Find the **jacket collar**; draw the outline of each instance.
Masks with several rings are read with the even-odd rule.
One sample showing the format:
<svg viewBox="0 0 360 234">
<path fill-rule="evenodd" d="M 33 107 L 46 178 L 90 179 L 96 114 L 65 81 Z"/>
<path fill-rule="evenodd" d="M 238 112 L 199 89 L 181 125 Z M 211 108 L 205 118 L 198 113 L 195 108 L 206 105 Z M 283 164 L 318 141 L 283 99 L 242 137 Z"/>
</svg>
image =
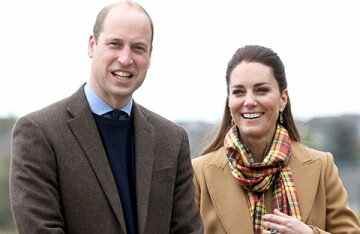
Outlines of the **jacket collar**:
<svg viewBox="0 0 360 234">
<path fill-rule="evenodd" d="M 91 111 L 85 96 L 84 89 L 84 84 L 69 98 L 68 112 L 72 117 L 68 122 L 68 124 L 83 150 L 85 155 L 90 163 L 99 182 L 122 228 L 124 233 L 126 233 L 126 228 L 122 211 L 122 208 L 115 182 L 111 170 L 105 150 L 103 146 L 101 138 Z"/>
<path fill-rule="evenodd" d="M 317 189 L 320 178 L 321 167 L 321 163 L 320 158 L 314 158 L 309 152 L 301 143 L 297 142 L 291 142 L 291 148 L 292 152 L 289 164 L 293 177 L 295 184 L 299 200 L 301 213 L 303 223 L 307 220 L 314 202 Z"/>
<path fill-rule="evenodd" d="M 234 177 L 232 176 L 224 148 L 223 147 L 213 153 L 212 161 L 203 165 L 204 176 L 211 199 L 218 216 L 227 232 L 232 233 L 238 233 L 240 225 L 243 233 L 253 233 L 252 221 L 250 215 L 246 195 L 242 187 L 238 185 Z M 321 165 L 320 160 L 314 160 L 307 150 L 299 143 L 293 141 L 291 145 L 292 149 L 291 157 L 289 163 L 295 183 L 299 200 L 302 217 L 302 221 L 306 221 L 314 201 L 319 179 Z"/>
<path fill-rule="evenodd" d="M 156 128 L 152 125 L 149 117 L 144 110 L 144 108 L 134 102 L 133 107 L 134 120 L 135 136 L 135 150 L 136 172 L 136 186 L 138 219 L 139 233 L 145 233 L 145 230 L 148 212 L 149 202 L 151 183 L 152 177 L 153 163 L 155 151 L 155 136 Z"/>
<path fill-rule="evenodd" d="M 122 228 L 124 233 L 127 233 L 120 200 L 116 186 L 102 141 L 84 92 L 84 83 L 69 99 L 68 112 L 72 117 L 68 122 L 68 124 L 83 150 L 96 175 L 103 190 Z M 135 140 L 136 182 L 137 204 L 139 233 L 145 233 L 146 222 L 147 218 L 151 179 L 152 172 L 153 158 L 155 146 L 155 127 L 149 122 L 149 118 L 145 113 L 142 107 L 133 102 L 134 126 Z"/>
<path fill-rule="evenodd" d="M 252 221 L 250 215 L 245 193 L 243 189 L 237 183 L 231 172 L 225 152 L 223 147 L 214 152 L 212 159 L 209 163 L 203 165 L 204 176 L 211 199 L 217 214 L 223 226 L 228 233 L 239 233 L 239 229 L 241 226 L 241 233 L 253 233 Z"/>
</svg>

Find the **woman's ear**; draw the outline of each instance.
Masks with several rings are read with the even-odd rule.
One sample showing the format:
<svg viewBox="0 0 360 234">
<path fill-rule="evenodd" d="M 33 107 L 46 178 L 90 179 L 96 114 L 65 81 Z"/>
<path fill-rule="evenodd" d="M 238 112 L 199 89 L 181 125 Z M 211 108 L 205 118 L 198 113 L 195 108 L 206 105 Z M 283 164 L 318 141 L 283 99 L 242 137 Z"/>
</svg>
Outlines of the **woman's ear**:
<svg viewBox="0 0 360 234">
<path fill-rule="evenodd" d="M 288 97 L 288 90 L 286 89 L 284 89 L 281 94 L 280 99 L 280 111 L 282 112 L 285 108 L 287 103 Z"/>
</svg>

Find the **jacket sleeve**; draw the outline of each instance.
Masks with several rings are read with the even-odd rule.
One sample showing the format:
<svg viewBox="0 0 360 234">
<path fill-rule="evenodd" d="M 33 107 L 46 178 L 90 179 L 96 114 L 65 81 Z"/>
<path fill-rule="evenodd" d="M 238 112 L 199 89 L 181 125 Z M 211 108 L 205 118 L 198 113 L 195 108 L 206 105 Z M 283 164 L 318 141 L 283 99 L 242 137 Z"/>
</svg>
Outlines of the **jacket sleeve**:
<svg viewBox="0 0 360 234">
<path fill-rule="evenodd" d="M 55 156 L 51 145 L 48 141 L 46 134 L 36 122 L 29 117 L 22 117 L 16 124 L 13 131 L 12 142 L 12 150 L 10 176 L 10 197 L 12 210 L 17 228 L 19 233 L 64 233 L 65 226 L 63 217 L 61 211 L 59 188 L 57 177 L 57 169 Z"/>
<path fill-rule="evenodd" d="M 338 170 L 334 163 L 333 156 L 329 153 L 327 153 L 326 168 L 325 176 L 326 196 L 326 231 L 320 229 L 315 227 L 314 228 L 315 233 L 346 233 L 351 234 L 360 233 L 360 225 L 359 220 L 349 206 L 347 200 L 347 194 L 339 177 Z"/>
<path fill-rule="evenodd" d="M 174 192 L 173 213 L 172 211 L 171 228 L 170 233 L 203 233 L 203 226 L 201 218 L 198 207 L 194 199 L 193 171 L 191 163 L 189 143 L 188 137 L 184 129 L 183 132 L 182 145 L 180 154 L 178 158 L 177 167 L 176 182 Z"/>
<path fill-rule="evenodd" d="M 200 188 L 196 174 L 197 167 L 194 161 L 195 160 L 192 160 L 193 170 L 194 170 L 193 183 L 195 187 L 195 201 L 196 203 L 199 207 L 200 209 L 200 192 L 201 194 Z"/>
</svg>

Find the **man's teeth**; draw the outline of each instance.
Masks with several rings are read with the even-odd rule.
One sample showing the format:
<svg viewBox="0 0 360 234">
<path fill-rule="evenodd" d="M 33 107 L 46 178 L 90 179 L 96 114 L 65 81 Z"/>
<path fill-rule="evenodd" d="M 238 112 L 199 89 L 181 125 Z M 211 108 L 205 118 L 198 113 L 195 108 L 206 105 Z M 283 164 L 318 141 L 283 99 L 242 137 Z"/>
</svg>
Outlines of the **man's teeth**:
<svg viewBox="0 0 360 234">
<path fill-rule="evenodd" d="M 120 72 L 122 71 L 118 72 L 113 72 L 113 73 L 117 78 L 122 79 L 126 79 L 130 78 L 131 74 L 124 72 Z"/>
<path fill-rule="evenodd" d="M 250 119 L 255 118 L 261 117 L 262 115 L 262 113 L 253 113 L 249 114 L 247 113 L 242 115 L 244 116 L 242 117 Z"/>
</svg>

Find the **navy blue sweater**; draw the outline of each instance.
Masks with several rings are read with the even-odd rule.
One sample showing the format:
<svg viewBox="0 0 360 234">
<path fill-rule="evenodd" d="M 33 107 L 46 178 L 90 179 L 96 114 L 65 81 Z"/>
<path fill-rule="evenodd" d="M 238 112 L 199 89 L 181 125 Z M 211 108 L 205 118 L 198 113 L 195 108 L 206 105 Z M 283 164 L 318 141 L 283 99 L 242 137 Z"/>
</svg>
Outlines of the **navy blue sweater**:
<svg viewBox="0 0 360 234">
<path fill-rule="evenodd" d="M 135 160 L 134 137 L 134 130 L 132 118 L 125 120 L 116 120 L 110 119 L 94 114 L 93 114 L 102 139 L 103 144 L 106 151 L 111 168 L 120 198 L 123 210 L 123 213 L 126 225 L 127 233 L 134 234 L 132 233 L 137 233 L 137 214 L 136 197 L 135 174 Z"/>
</svg>

